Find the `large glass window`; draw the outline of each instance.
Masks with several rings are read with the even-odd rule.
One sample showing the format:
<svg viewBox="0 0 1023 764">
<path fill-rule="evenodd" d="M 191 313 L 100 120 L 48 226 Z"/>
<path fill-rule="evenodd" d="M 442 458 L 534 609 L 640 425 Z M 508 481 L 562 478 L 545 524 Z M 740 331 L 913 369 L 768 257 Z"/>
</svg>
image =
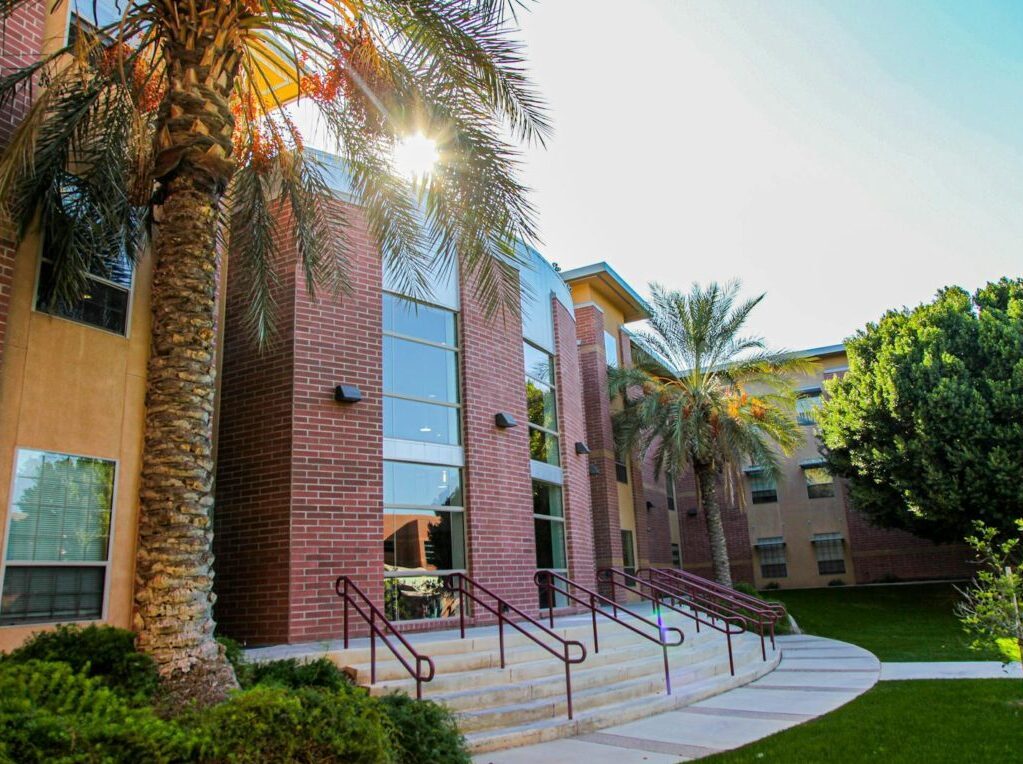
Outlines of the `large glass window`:
<svg viewBox="0 0 1023 764">
<path fill-rule="evenodd" d="M 670 511 L 676 511 L 676 497 L 675 480 L 674 475 L 670 473 L 666 473 L 665 479 L 666 483 L 666 490 L 667 506 Z"/>
<path fill-rule="evenodd" d="M 814 534 L 812 540 L 818 567 L 818 574 L 823 575 L 844 574 L 846 570 L 844 555 L 844 540 L 840 532 L 832 532 L 833 533 Z"/>
<path fill-rule="evenodd" d="M 555 388 L 554 360 L 552 356 L 529 343 L 524 341 L 527 405 L 529 422 L 530 448 L 531 459 L 553 465 L 560 465 L 560 456 Z"/>
<path fill-rule="evenodd" d="M 458 600 L 443 586 L 442 575 L 467 569 L 461 472 L 457 467 L 388 461 L 384 463 L 384 510 L 383 539 L 385 570 L 385 604 L 388 617 L 394 620 L 422 619 L 458 615 Z"/>
<path fill-rule="evenodd" d="M 620 530 L 623 558 L 623 569 L 625 573 L 634 576 L 636 572 L 636 556 L 634 540 L 634 533 L 630 530 Z M 635 582 L 626 580 L 626 585 L 631 587 L 635 586 Z"/>
<path fill-rule="evenodd" d="M 115 469 L 112 461 L 31 450 L 18 450 L 9 515 L 8 535 L 0 600 L 0 625 L 97 619 L 102 617 L 108 561 Z"/>
<path fill-rule="evenodd" d="M 783 537 L 767 537 L 758 539 L 755 545 L 758 553 L 762 578 L 782 578 L 787 577 L 787 565 L 785 549 L 785 543 Z"/>
<path fill-rule="evenodd" d="M 451 311 L 423 304 L 385 293 L 383 299 L 383 382 L 384 402 L 383 421 L 385 437 L 451 445 L 460 443 L 458 356 L 455 314 Z"/>
<path fill-rule="evenodd" d="M 816 410 L 821 404 L 821 392 L 819 389 L 801 393 L 796 401 L 796 417 L 799 424 L 805 426 L 813 426 L 816 422 Z"/>
<path fill-rule="evenodd" d="M 561 487 L 540 481 L 533 481 L 533 508 L 536 554 L 536 566 L 538 570 L 550 570 L 567 576 L 567 562 L 563 500 Z M 540 608 L 549 607 L 548 595 L 546 591 L 540 591 Z M 557 601 L 556 607 L 567 603 Z"/>
</svg>

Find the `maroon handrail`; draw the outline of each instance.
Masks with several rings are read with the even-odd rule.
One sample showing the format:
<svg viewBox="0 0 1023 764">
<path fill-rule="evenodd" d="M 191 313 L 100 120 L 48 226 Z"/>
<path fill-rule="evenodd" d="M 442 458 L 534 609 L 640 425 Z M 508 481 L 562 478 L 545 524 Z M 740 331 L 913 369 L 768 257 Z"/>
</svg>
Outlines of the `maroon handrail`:
<svg viewBox="0 0 1023 764">
<path fill-rule="evenodd" d="M 758 599 L 708 580 L 673 569 L 643 569 L 651 580 L 656 576 L 661 586 L 675 591 L 677 596 L 681 599 L 689 601 L 692 606 L 705 609 L 709 606 L 744 617 L 755 625 L 761 641 L 762 657 L 766 661 L 765 629 L 769 631 L 770 640 L 773 650 L 775 646 L 775 626 L 778 620 L 784 616 L 784 610 L 779 611 Z"/>
<path fill-rule="evenodd" d="M 574 581 L 553 571 L 541 570 L 534 573 L 534 582 L 541 591 L 546 590 L 549 598 L 548 616 L 552 628 L 554 623 L 555 593 L 559 593 L 578 604 L 588 607 L 591 614 L 595 653 L 599 653 L 597 618 L 598 613 L 646 639 L 659 645 L 662 649 L 665 676 L 666 694 L 672 695 L 667 647 L 680 646 L 685 640 L 683 632 L 675 627 L 667 627 L 662 623 L 653 621 Z M 641 622 L 657 629 L 658 634 L 656 638 L 641 629 L 618 617 L 617 610 L 621 610 Z M 613 614 L 597 607 L 597 602 L 614 607 Z M 667 642 L 667 636 L 670 631 L 678 635 L 678 642 Z M 585 599 L 574 594 L 572 590 L 583 592 L 589 599 Z M 564 583 L 564 588 L 558 588 L 556 581 Z"/>
<path fill-rule="evenodd" d="M 732 636 L 747 631 L 747 621 L 745 617 L 734 613 L 729 613 L 706 607 L 699 608 L 712 620 L 701 618 L 697 609 L 686 610 L 672 604 L 664 599 L 679 601 L 677 593 L 661 587 L 649 580 L 643 579 L 615 567 L 597 569 L 597 580 L 611 585 L 611 598 L 617 602 L 617 588 L 622 586 L 630 593 L 652 602 L 659 619 L 661 607 L 664 607 L 694 621 L 698 632 L 701 624 L 706 625 L 725 635 L 729 660 L 730 674 L 735 676 L 735 669 Z M 644 586 L 652 593 L 647 594 L 642 591 Z M 617 582 L 616 577 L 622 579 L 622 583 Z M 722 621 L 720 626 L 716 620 Z"/>
<path fill-rule="evenodd" d="M 349 604 L 370 627 L 371 677 L 371 684 L 376 684 L 376 638 L 379 637 L 401 664 L 416 681 L 416 698 L 422 700 L 422 683 L 431 681 L 435 674 L 435 667 L 431 658 L 420 654 L 369 599 L 363 591 L 345 574 L 336 579 L 335 590 L 344 603 L 343 636 L 344 647 L 347 651 L 349 644 Z M 414 668 L 390 640 L 381 625 L 391 633 L 411 655 L 415 662 Z M 358 595 L 368 610 L 368 614 L 350 592 L 350 590 Z M 424 662 L 429 672 L 424 674 L 423 667 Z"/>
<path fill-rule="evenodd" d="M 566 695 L 568 718 L 573 719 L 573 710 L 570 666 L 574 664 L 582 663 L 586 659 L 587 653 L 585 646 L 577 640 L 567 640 L 552 630 L 463 573 L 452 573 L 445 577 L 447 587 L 459 595 L 460 638 L 465 638 L 465 615 L 464 598 L 466 597 L 498 618 L 499 643 L 501 668 L 505 668 L 504 626 L 505 622 L 545 650 L 561 660 L 565 666 Z M 538 629 L 561 645 L 561 652 L 547 643 L 535 634 L 522 627 L 520 623 L 509 619 L 505 613 L 511 612 Z M 476 589 L 496 601 L 496 607 L 490 605 L 474 593 Z M 570 647 L 579 647 L 579 654 L 576 658 L 570 655 Z M 471 590 L 466 588 L 465 583 L 470 584 Z"/>
</svg>

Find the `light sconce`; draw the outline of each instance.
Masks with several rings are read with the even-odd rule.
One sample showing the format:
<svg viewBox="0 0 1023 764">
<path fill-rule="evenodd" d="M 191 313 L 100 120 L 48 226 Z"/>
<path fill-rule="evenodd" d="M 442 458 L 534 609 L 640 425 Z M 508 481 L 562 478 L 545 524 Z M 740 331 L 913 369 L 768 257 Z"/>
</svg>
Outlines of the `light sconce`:
<svg viewBox="0 0 1023 764">
<path fill-rule="evenodd" d="M 648 511 L 653 509 L 656 506 L 650 501 L 646 501 L 646 508 Z"/>
<path fill-rule="evenodd" d="M 511 414 L 504 412 L 500 412 L 495 415 L 495 423 L 497 427 L 503 429 L 516 427 L 517 423 L 515 419 Z"/>
<path fill-rule="evenodd" d="M 340 403 L 356 403 L 362 400 L 362 395 L 357 386 L 341 384 L 336 386 L 334 390 L 334 400 Z"/>
<path fill-rule="evenodd" d="M 589 476 L 597 476 L 601 475 L 599 466 L 592 462 L 589 466 Z"/>
<path fill-rule="evenodd" d="M 696 507 L 692 507 L 687 510 L 686 515 L 689 517 L 693 517 L 697 516 L 698 512 Z"/>
<path fill-rule="evenodd" d="M 575 454 L 582 455 L 589 454 L 590 450 L 585 442 L 575 442 Z"/>
</svg>

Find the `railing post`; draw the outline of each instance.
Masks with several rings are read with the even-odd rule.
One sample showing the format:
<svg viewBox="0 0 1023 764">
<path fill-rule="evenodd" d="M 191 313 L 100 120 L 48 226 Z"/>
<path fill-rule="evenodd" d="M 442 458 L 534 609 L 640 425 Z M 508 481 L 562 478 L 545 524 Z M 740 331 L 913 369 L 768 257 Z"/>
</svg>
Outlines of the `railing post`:
<svg viewBox="0 0 1023 764">
<path fill-rule="evenodd" d="M 775 622 L 773 619 L 770 624 L 770 635 L 772 647 L 772 651 L 776 649 L 775 640 Z"/>
<path fill-rule="evenodd" d="M 730 672 L 731 676 L 735 676 L 735 671 L 730 625 L 726 621 L 726 636 L 728 649 Z"/>
<path fill-rule="evenodd" d="M 465 639 L 465 619 L 464 596 L 464 587 L 465 583 L 460 574 L 453 574 L 458 577 L 459 585 L 458 591 L 459 593 L 459 606 L 460 628 L 460 638 Z"/>
<path fill-rule="evenodd" d="M 590 604 L 594 641 L 594 649 L 595 653 L 599 653 L 597 618 L 594 595 L 591 592 L 589 606 Z"/>
<path fill-rule="evenodd" d="M 371 684 L 376 684 L 376 645 L 375 641 L 376 633 L 374 618 L 375 620 L 375 610 L 370 607 L 370 617 L 369 622 L 370 628 L 371 650 Z"/>
<path fill-rule="evenodd" d="M 762 660 L 766 661 L 766 649 L 765 645 L 764 624 L 762 618 L 759 623 L 759 633 L 762 651 Z"/>
<path fill-rule="evenodd" d="M 546 580 L 547 584 L 548 608 L 549 625 L 553 630 L 554 624 L 554 614 L 553 614 L 556 596 L 556 590 L 554 586 L 554 581 L 553 574 L 548 572 Z"/>
<path fill-rule="evenodd" d="M 662 646 L 664 666 L 665 673 L 666 689 L 667 695 L 671 696 L 672 692 L 670 676 L 667 645 L 662 635 Z"/>
<path fill-rule="evenodd" d="M 349 608 L 348 579 L 346 576 L 343 580 L 343 621 L 344 625 L 343 629 L 344 645 L 346 651 L 349 647 Z"/>
<path fill-rule="evenodd" d="M 566 680 L 566 690 L 568 717 L 571 721 L 573 717 L 572 690 L 571 685 L 570 667 L 569 658 L 569 648 L 566 642 L 564 646 L 564 656 Z"/>
<path fill-rule="evenodd" d="M 416 656 L 416 700 L 422 700 L 422 684 L 421 657 Z"/>
<path fill-rule="evenodd" d="M 503 633 L 503 625 L 504 621 L 500 606 L 498 605 L 499 640 L 501 663 L 501 668 L 505 669 L 505 651 Z"/>
</svg>

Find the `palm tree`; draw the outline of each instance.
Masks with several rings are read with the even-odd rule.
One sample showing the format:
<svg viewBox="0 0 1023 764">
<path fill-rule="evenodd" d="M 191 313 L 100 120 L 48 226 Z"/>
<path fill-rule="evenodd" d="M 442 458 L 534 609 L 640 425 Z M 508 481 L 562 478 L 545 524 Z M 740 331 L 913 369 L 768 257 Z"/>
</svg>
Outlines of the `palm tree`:
<svg viewBox="0 0 1023 764">
<path fill-rule="evenodd" d="M 534 238 L 533 213 L 518 179 L 514 142 L 542 142 L 549 131 L 543 105 L 527 80 L 522 49 L 511 37 L 511 0 L 124 0 L 122 17 L 112 23 L 77 23 L 68 46 L 0 79 L 0 106 L 37 82 L 40 86 L 30 111 L 0 158 L 0 196 L 21 237 L 38 225 L 55 268 L 54 297 L 69 302 L 82 292 L 86 271 L 106 268 L 112 257 L 149 252 L 153 258 L 151 353 L 148 368 L 136 579 L 136 627 L 139 647 L 156 658 L 169 698 L 215 702 L 237 683 L 213 635 L 211 527 L 217 283 L 227 217 L 239 222 L 234 234 L 235 268 L 244 268 L 251 286 L 249 318 L 257 339 L 266 342 L 272 325 L 277 204 L 289 204 L 296 223 L 299 256 L 309 285 L 344 289 L 346 240 L 327 219 L 325 178 L 281 107 L 287 97 L 306 97 L 315 104 L 351 174 L 352 188 L 390 269 L 402 275 L 406 293 L 423 293 L 430 268 L 457 265 L 492 310 L 516 309 L 519 299 L 514 241 Z M 396 170 L 391 156 L 403 137 L 420 133 L 435 139 L 440 160 L 432 173 L 407 178 Z M 5 20 L 38 0 L 0 0 L 0 17 Z"/>
<path fill-rule="evenodd" d="M 813 361 L 769 350 L 761 338 L 742 334 L 745 323 L 764 295 L 740 302 L 738 281 L 721 286 L 712 282 L 706 289 L 695 283 L 687 294 L 652 284 L 652 314 L 648 330 L 638 333 L 638 362 L 631 368 L 609 368 L 609 391 L 612 397 L 624 399 L 624 407 L 613 416 L 618 447 L 644 457 L 652 448 L 655 472 L 679 475 L 692 468 L 707 521 L 715 579 L 731 586 L 730 566 L 718 495 L 720 487 L 736 489 L 743 464 L 751 463 L 775 478 L 779 472 L 778 451 L 790 455 L 803 439 L 794 416 L 795 394 L 790 377 L 813 370 Z"/>
</svg>

